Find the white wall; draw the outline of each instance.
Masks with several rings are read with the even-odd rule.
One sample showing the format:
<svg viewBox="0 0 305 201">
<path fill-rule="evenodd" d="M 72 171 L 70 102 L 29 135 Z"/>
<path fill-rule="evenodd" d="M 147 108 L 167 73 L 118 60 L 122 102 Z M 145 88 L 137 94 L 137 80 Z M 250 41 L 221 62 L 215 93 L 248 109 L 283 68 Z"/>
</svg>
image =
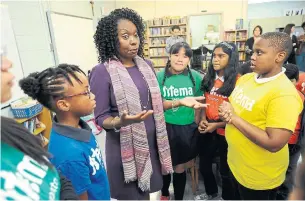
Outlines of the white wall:
<svg viewBox="0 0 305 201">
<path fill-rule="evenodd" d="M 40 71 L 47 68 L 55 65 L 54 56 L 51 47 L 51 41 L 47 22 L 46 11 L 52 11 L 92 18 L 92 10 L 89 1 L 53 1 L 49 0 L 47 1 L 43 0 L 27 1 L 15 1 L 8 0 L 0 2 L 8 6 L 12 24 L 16 37 L 17 46 L 19 50 L 22 66 L 24 70 L 25 76 L 38 70 Z M 5 116 L 12 116 L 8 108 L 1 111 L 1 114 Z M 100 11 L 96 13 L 100 16 Z M 74 35 L 78 33 L 70 33 Z"/>
<path fill-rule="evenodd" d="M 274 2 L 269 2 L 253 4 L 249 4 L 248 7 L 248 19 L 268 18 L 275 17 L 279 17 L 284 16 L 284 12 L 286 9 L 297 8 L 305 8 L 305 1 L 276 1 Z"/>
<path fill-rule="evenodd" d="M 43 10 L 43 5 L 38 1 L 6 1 L 2 3 L 8 5 L 10 15 L 13 28 L 16 38 L 17 46 L 19 50 L 21 61 L 25 76 L 26 76 L 37 69 L 46 68 L 54 65 L 54 60 L 50 45 L 50 40 L 47 23 L 46 16 Z"/>
<path fill-rule="evenodd" d="M 185 16 L 197 14 L 201 14 L 201 10 L 207 10 L 208 13 L 223 12 L 223 19 L 224 29 L 235 29 L 235 19 L 243 18 L 246 22 L 247 18 L 248 2 L 247 0 L 221 0 L 223 1 L 215 0 L 174 0 L 159 0 L 151 1 L 147 0 L 133 1 L 111 0 L 113 1 L 97 1 L 96 4 L 102 7 L 104 6 L 107 15 L 112 9 L 126 7 L 131 8 L 138 12 L 143 18 L 145 20 L 152 19 L 156 17 L 171 16 Z"/>
</svg>

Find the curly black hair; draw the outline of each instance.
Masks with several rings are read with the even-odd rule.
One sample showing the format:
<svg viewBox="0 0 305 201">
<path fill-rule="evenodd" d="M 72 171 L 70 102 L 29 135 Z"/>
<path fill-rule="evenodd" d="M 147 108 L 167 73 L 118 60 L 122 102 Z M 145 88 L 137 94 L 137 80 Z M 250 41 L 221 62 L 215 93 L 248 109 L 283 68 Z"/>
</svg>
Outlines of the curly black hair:
<svg viewBox="0 0 305 201">
<path fill-rule="evenodd" d="M 131 21 L 135 25 L 137 29 L 137 33 L 139 37 L 140 43 L 138 51 L 138 56 L 143 58 L 143 54 L 144 34 L 145 29 L 142 17 L 137 14 L 134 10 L 126 8 L 122 8 L 120 9 L 116 9 L 107 16 L 101 19 L 98 24 L 96 32 L 94 35 L 94 41 L 99 55 L 98 60 L 102 63 L 107 61 L 115 56 L 118 57 L 119 53 L 118 54 L 119 45 L 118 36 L 118 32 L 117 27 L 119 20 L 124 19 Z"/>
</svg>

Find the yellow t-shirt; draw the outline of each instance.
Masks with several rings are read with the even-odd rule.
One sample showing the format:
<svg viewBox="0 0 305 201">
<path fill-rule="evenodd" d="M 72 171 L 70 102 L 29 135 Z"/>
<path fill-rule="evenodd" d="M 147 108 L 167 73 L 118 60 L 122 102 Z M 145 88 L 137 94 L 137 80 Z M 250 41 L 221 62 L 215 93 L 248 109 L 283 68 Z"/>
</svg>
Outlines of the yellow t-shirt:
<svg viewBox="0 0 305 201">
<path fill-rule="evenodd" d="M 268 127 L 275 128 L 283 128 L 294 131 L 298 117 L 302 110 L 303 104 L 295 88 L 289 79 L 285 75 L 283 71 L 275 77 L 266 79 L 256 79 L 257 74 L 253 73 L 245 75 L 239 79 L 234 90 L 229 99 L 237 115 L 253 125 L 258 127 L 264 130 Z M 288 149 L 287 145 L 279 151 L 275 153 L 271 153 L 255 144 L 242 134 L 235 126 L 228 124 L 226 127 L 226 137 L 228 144 L 228 164 L 234 176 L 239 183 L 245 187 L 255 190 L 266 190 L 275 188 L 281 185 L 284 180 L 289 161 Z"/>
</svg>

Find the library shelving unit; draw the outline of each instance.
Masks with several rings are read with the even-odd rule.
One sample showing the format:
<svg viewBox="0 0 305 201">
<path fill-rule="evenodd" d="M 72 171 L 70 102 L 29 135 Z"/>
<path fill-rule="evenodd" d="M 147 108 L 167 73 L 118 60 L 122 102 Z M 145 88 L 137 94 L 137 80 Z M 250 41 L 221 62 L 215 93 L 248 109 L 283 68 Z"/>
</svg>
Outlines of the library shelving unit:
<svg viewBox="0 0 305 201">
<path fill-rule="evenodd" d="M 183 37 L 187 42 L 189 38 L 188 23 L 187 17 L 180 17 L 178 16 L 174 17 L 170 16 L 172 17 L 166 16 L 168 17 L 157 18 L 150 20 L 146 21 L 146 38 L 148 50 L 148 57 L 153 63 L 156 71 L 158 71 L 165 67 L 168 59 L 168 56 L 165 50 L 166 44 L 166 39 L 171 36 L 171 27 L 177 24 L 180 28 L 180 32 L 179 36 Z M 145 43 L 144 46 L 146 45 Z"/>
<path fill-rule="evenodd" d="M 144 24 L 145 28 L 145 32 L 144 35 L 145 39 L 144 44 L 143 53 L 145 58 L 149 58 L 149 49 L 147 35 L 148 31 L 147 27 L 147 23 L 146 20 Z"/>
<path fill-rule="evenodd" d="M 224 40 L 228 42 L 232 42 L 235 43 L 238 49 L 239 55 L 239 61 L 245 61 L 246 54 L 245 53 L 245 44 L 248 38 L 247 39 L 248 33 L 247 35 L 247 30 L 240 29 L 242 30 L 231 30 L 225 31 L 224 36 Z"/>
<path fill-rule="evenodd" d="M 16 122 L 24 125 L 33 135 L 40 136 L 42 140 L 43 144 L 43 147 L 47 148 L 49 141 L 52 124 L 51 114 L 49 110 L 47 108 L 43 108 L 41 112 L 31 117 L 27 118 L 15 118 L 15 120 Z"/>
</svg>

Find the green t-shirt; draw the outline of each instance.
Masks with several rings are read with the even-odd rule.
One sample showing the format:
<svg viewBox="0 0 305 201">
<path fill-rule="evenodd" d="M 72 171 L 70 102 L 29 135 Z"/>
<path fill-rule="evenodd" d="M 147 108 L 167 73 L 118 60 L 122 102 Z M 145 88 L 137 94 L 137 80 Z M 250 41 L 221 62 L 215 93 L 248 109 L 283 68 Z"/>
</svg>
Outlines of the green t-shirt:
<svg viewBox="0 0 305 201">
<path fill-rule="evenodd" d="M 187 97 L 200 96 L 204 93 L 200 90 L 201 86 L 202 77 L 197 71 L 191 70 L 192 75 L 195 81 L 195 88 L 189 74 L 188 70 L 185 70 L 182 74 L 174 75 L 168 72 L 167 76 L 163 85 L 162 85 L 164 78 L 164 70 L 157 73 L 157 77 L 163 99 L 168 100 L 181 99 Z M 177 111 L 172 109 L 166 110 L 165 113 L 165 121 L 168 123 L 178 125 L 186 125 L 190 124 L 194 122 L 194 109 L 186 107 L 179 107 Z"/>
<path fill-rule="evenodd" d="M 24 201 L 39 200 L 59 200 L 60 192 L 60 182 L 59 177 L 56 170 L 40 164 L 35 160 L 16 149 L 4 143 L 1 143 L 1 164 L 0 177 L 1 181 L 0 196 L 0 200 L 20 200 Z"/>
</svg>

